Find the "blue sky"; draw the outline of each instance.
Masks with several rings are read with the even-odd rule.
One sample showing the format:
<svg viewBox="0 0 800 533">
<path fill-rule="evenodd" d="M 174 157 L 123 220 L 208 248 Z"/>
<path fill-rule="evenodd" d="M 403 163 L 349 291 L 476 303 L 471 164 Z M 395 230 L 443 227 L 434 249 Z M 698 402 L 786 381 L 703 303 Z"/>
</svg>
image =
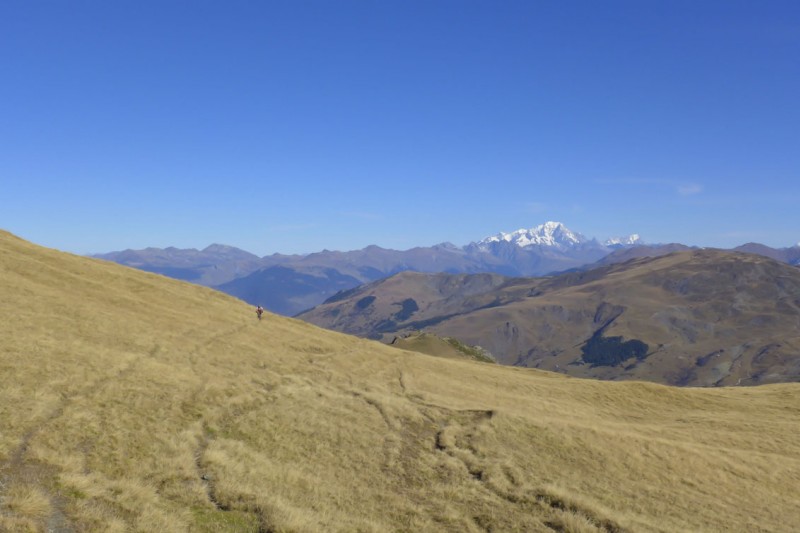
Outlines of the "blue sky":
<svg viewBox="0 0 800 533">
<path fill-rule="evenodd" d="M 231 244 L 258 254 L 357 249 L 372 244 L 399 250 L 447 241 L 460 245 L 494 234 L 556 220 L 591 238 L 639 233 L 647 241 L 726 247 L 754 241 L 782 248 L 800 242 L 800 1 L 485 1 L 463 0 L 388 1 L 72 1 L 6 0 L 0 6 L 0 227 L 40 244 L 82 254 L 148 246 L 204 247 L 212 243 Z"/>
</svg>

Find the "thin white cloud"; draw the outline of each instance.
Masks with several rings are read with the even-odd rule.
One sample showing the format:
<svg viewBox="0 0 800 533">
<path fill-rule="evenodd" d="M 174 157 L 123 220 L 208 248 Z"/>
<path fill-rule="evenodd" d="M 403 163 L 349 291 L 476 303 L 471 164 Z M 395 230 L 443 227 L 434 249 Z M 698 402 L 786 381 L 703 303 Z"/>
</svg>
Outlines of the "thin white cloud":
<svg viewBox="0 0 800 533">
<path fill-rule="evenodd" d="M 680 195 L 685 196 L 690 196 L 699 194 L 703 192 L 703 188 L 702 185 L 694 183 L 690 183 L 686 184 L 682 184 L 677 186 L 677 191 Z"/>
<path fill-rule="evenodd" d="M 604 185 L 637 185 L 654 186 L 672 189 L 678 194 L 682 196 L 691 196 L 701 194 L 704 190 L 703 185 L 698 183 L 656 178 L 600 178 L 595 180 L 596 183 Z"/>
</svg>

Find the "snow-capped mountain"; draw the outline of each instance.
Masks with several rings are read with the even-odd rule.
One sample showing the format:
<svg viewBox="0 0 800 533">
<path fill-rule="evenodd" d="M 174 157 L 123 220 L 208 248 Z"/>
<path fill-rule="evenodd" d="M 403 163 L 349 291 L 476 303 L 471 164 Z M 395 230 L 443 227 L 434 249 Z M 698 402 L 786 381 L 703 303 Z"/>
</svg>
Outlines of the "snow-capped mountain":
<svg viewBox="0 0 800 533">
<path fill-rule="evenodd" d="M 560 222 L 549 221 L 543 224 L 530 229 L 522 229 L 509 233 L 501 232 L 496 235 L 484 239 L 476 243 L 481 250 L 488 250 L 492 243 L 506 242 L 517 245 L 522 248 L 537 245 L 566 249 L 588 242 L 587 238 L 580 234 L 570 230 Z"/>
<path fill-rule="evenodd" d="M 563 223 L 550 221 L 530 229 L 521 229 L 509 233 L 501 232 L 496 235 L 484 239 L 475 243 L 480 250 L 489 251 L 493 243 L 510 243 L 522 248 L 533 246 L 543 246 L 563 250 L 567 250 L 580 245 L 590 244 L 612 248 L 620 248 L 643 245 L 643 241 L 639 234 L 632 234 L 626 237 L 615 237 L 607 239 L 601 245 L 597 242 L 567 228 Z"/>
<path fill-rule="evenodd" d="M 606 246 L 615 248 L 622 247 L 638 245 L 644 244 L 644 243 L 639 234 L 633 234 L 626 237 L 615 237 L 607 239 L 603 244 Z"/>
</svg>

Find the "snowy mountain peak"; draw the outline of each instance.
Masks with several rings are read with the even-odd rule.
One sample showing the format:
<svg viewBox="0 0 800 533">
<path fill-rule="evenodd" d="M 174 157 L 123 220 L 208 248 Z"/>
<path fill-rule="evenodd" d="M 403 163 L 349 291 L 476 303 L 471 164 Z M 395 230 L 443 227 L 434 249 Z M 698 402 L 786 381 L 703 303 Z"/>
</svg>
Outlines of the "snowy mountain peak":
<svg viewBox="0 0 800 533">
<path fill-rule="evenodd" d="M 522 229 L 509 233 L 501 232 L 494 236 L 485 238 L 477 243 L 480 247 L 484 248 L 488 247 L 491 243 L 505 241 L 516 245 L 520 247 L 525 247 L 537 245 L 548 246 L 560 248 L 569 248 L 589 241 L 587 238 L 580 234 L 573 232 L 559 222 L 548 221 L 548 222 L 530 229 Z"/>
<path fill-rule="evenodd" d="M 632 234 L 626 237 L 616 237 L 607 239 L 604 243 L 605 246 L 612 247 L 623 247 L 627 246 L 640 245 L 644 244 L 644 243 L 639 234 Z"/>
</svg>

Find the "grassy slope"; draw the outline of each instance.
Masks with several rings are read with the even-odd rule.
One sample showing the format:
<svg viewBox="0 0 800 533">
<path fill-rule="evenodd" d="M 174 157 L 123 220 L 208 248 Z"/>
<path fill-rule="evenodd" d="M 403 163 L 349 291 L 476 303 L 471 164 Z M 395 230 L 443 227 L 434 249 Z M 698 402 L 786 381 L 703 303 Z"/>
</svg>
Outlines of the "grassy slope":
<svg viewBox="0 0 800 533">
<path fill-rule="evenodd" d="M 492 357 L 478 347 L 470 346 L 466 345 L 455 339 L 448 337 L 440 337 L 426 333 L 395 337 L 389 345 L 399 349 L 417 352 L 439 357 L 474 360 L 490 363 L 495 363 Z"/>
<path fill-rule="evenodd" d="M 787 531 L 800 521 L 800 442 L 800 385 L 780 385 L 743 389 L 677 389 L 651 384 L 583 381 L 543 372 L 425 356 L 330 332 L 294 320 L 268 315 L 259 323 L 249 306 L 217 292 L 110 264 L 43 249 L 0 232 L 0 530 L 121 531 L 616 531 Z"/>
</svg>

